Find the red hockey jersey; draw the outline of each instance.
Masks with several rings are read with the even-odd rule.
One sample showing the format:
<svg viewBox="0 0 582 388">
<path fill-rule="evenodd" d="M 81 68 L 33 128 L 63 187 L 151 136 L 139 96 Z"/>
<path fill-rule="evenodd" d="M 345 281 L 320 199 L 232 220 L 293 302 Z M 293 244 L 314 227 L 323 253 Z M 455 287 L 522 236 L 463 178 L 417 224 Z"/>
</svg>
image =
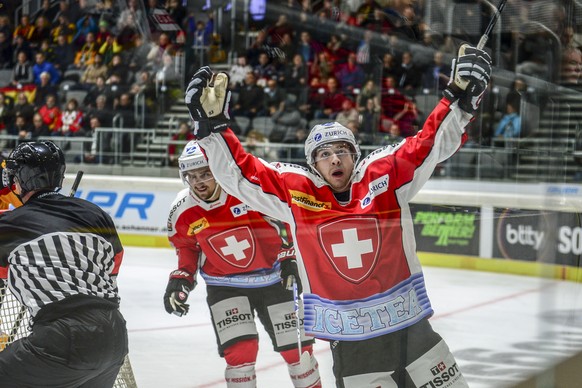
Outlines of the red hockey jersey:
<svg viewBox="0 0 582 388">
<path fill-rule="evenodd" d="M 198 142 L 208 155 L 211 169 L 223 188 L 256 210 L 289 223 L 298 256 L 304 293 L 306 333 L 321 339 L 358 340 L 375 337 L 410 326 L 433 313 L 426 291 L 421 266 L 417 257 L 413 226 L 409 202 L 431 176 L 436 165 L 453 155 L 466 138 L 464 129 L 472 117 L 444 98 L 428 117 L 423 128 L 416 136 L 408 138 L 399 144 L 378 149 L 359 162 L 355 170 L 348 203 L 339 203 L 331 190 L 319 176 L 300 166 L 280 164 L 274 166 L 246 153 L 232 131 L 212 134 Z"/>
<path fill-rule="evenodd" d="M 218 200 L 208 203 L 191 194 L 190 189 L 184 189 L 178 194 L 171 207 L 167 225 L 169 241 L 176 250 L 179 261 L 179 269 L 195 276 L 199 269 L 206 283 L 212 285 L 252 288 L 262 287 L 280 282 L 279 267 L 277 257 L 282 241 L 279 228 L 285 227 L 282 223 L 274 225 L 272 221 L 235 198 L 222 191 Z"/>
</svg>

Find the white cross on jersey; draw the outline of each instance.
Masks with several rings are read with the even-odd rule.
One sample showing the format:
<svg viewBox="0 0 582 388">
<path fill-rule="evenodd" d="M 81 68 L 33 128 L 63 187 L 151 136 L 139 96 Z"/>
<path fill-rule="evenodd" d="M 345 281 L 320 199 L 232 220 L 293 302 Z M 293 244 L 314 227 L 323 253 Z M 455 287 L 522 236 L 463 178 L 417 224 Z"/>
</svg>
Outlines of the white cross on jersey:
<svg viewBox="0 0 582 388">
<path fill-rule="evenodd" d="M 361 268 L 363 267 L 362 256 L 367 253 L 371 253 L 373 249 L 372 239 L 362 240 L 358 240 L 357 229 L 352 228 L 342 230 L 343 239 L 344 243 L 335 244 L 331 245 L 332 250 L 334 257 L 346 257 L 348 269 Z"/>
<path fill-rule="evenodd" d="M 232 255 L 234 256 L 235 260 L 239 261 L 245 259 L 246 257 L 244 250 L 251 247 L 247 239 L 241 241 L 237 241 L 235 236 L 230 236 L 225 239 L 225 241 L 227 244 L 225 247 L 221 248 L 221 251 L 225 256 Z"/>
</svg>

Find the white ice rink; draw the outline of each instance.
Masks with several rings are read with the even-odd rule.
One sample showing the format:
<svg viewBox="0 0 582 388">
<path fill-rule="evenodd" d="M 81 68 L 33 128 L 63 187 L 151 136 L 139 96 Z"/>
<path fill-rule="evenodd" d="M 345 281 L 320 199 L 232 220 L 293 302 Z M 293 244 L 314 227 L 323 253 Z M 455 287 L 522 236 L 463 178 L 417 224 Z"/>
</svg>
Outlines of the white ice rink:
<svg viewBox="0 0 582 388">
<path fill-rule="evenodd" d="M 582 349 L 582 284 L 527 277 L 460 270 L 425 267 L 427 287 L 435 313 L 430 323 L 445 338 L 472 388 L 497 388 L 508 387 Z M 224 361 L 218 355 L 205 298 L 205 286 L 203 280 L 189 296 L 190 313 L 182 318 L 165 313 L 162 298 L 170 271 L 175 268 L 177 262 L 173 250 L 165 249 L 127 247 L 119 278 L 119 287 L 122 300 L 122 310 L 128 323 L 130 342 L 130 358 L 139 388 L 199 388 L 224 387 L 223 377 Z M 257 383 L 259 388 L 292 388 L 284 362 L 272 349 L 270 341 L 264 332 L 260 332 L 261 337 L 259 355 L 257 362 Z M 318 341 L 315 346 L 324 388 L 334 388 L 330 351 L 327 342 Z"/>
</svg>

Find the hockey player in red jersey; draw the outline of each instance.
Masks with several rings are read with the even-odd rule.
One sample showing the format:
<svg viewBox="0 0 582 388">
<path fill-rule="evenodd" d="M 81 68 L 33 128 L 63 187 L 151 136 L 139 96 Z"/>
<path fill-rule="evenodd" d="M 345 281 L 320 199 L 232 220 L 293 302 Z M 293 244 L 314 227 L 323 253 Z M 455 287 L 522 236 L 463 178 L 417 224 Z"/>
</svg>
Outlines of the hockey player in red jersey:
<svg viewBox="0 0 582 388">
<path fill-rule="evenodd" d="M 207 66 L 198 70 L 187 87 L 185 101 L 195 122 L 195 133 L 208 158 L 210 168 L 223 189 L 258 211 L 289 223 L 295 245 L 304 293 L 306 333 L 330 341 L 337 387 L 351 388 L 372 387 L 466 387 L 467 383 L 446 343 L 432 328 L 428 320 L 433 313 L 426 289 L 421 266 L 416 253 L 413 225 L 409 203 L 432 174 L 437 164 L 452 156 L 466 140 L 465 128 L 477 110 L 491 74 L 491 58 L 484 51 L 467 46 L 453 62 L 452 80 L 440 101 L 427 118 L 421 131 L 397 144 L 378 149 L 360 161 L 360 149 L 350 130 L 334 122 L 313 127 L 304 145 L 309 169 L 287 164 L 271 165 L 247 153 L 229 126 L 228 106 L 230 98 L 227 74 L 214 74 Z"/>
<path fill-rule="evenodd" d="M 287 229 L 282 222 L 266 218 L 237 199 L 225 193 L 216 182 L 197 142 L 191 141 L 185 147 L 179 159 L 180 174 L 186 188 L 178 194 L 171 207 L 167 224 L 169 240 L 175 249 L 178 257 L 178 269 L 172 272 L 164 297 L 165 311 L 181 316 L 188 312 L 187 298 L 189 293 L 196 285 L 196 276 L 199 272 L 207 287 L 207 300 L 217 341 L 219 353 L 226 361 L 225 380 L 229 388 L 256 387 L 255 363 L 258 351 L 258 334 L 254 319 L 255 311 L 272 341 L 275 351 L 279 352 L 286 362 L 294 387 L 321 387 L 317 363 L 312 350 L 313 338 L 305 336 L 302 329 L 301 358 L 298 351 L 297 323 L 293 293 L 284 286 L 290 276 L 298 277 L 294 250 L 287 237 Z"/>
</svg>

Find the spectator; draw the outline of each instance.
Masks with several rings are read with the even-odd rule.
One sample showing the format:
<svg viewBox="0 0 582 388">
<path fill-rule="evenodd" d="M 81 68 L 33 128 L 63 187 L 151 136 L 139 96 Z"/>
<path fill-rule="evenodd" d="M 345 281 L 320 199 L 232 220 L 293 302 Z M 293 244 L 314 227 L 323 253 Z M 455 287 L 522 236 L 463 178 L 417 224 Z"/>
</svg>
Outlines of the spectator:
<svg viewBox="0 0 582 388">
<path fill-rule="evenodd" d="M 129 89 L 121 83 L 121 80 L 118 74 L 114 73 L 106 81 L 104 94 L 106 95 L 107 99 L 114 109 L 117 105 L 119 101 L 119 97 Z"/>
<path fill-rule="evenodd" d="M 344 101 L 347 97 L 339 88 L 339 84 L 337 79 L 333 77 L 329 77 L 327 81 L 327 90 L 323 94 L 321 98 L 321 103 L 319 109 L 315 113 L 315 118 L 319 118 L 334 119 L 341 110 Z"/>
<path fill-rule="evenodd" d="M 236 61 L 229 70 L 229 78 L 230 86 L 232 90 L 237 91 L 241 88 L 244 82 L 245 77 L 248 72 L 252 71 L 252 67 L 247 63 L 247 57 L 240 55 L 242 56 L 237 57 Z"/>
<path fill-rule="evenodd" d="M 396 122 L 397 122 L 401 132 L 401 135 L 404 137 L 414 136 L 417 132 L 419 127 L 419 119 L 420 115 L 415 102 L 416 101 L 406 98 L 406 101 L 405 101 L 401 111 L 396 113 L 392 118 Z"/>
<path fill-rule="evenodd" d="M 26 121 L 30 122 L 35 112 L 35 106 L 28 101 L 27 94 L 23 91 L 17 93 L 16 97 L 16 101 L 13 107 L 13 113 L 16 117 L 16 115 L 20 115 L 24 117 Z"/>
<path fill-rule="evenodd" d="M 252 72 L 248 72 L 245 78 L 244 85 L 240 90 L 237 101 L 235 101 L 232 112 L 234 116 L 243 116 L 253 119 L 263 108 L 264 91 L 262 87 L 257 86 L 255 74 Z"/>
<path fill-rule="evenodd" d="M 38 112 L 49 129 L 51 135 L 59 135 L 58 128 L 58 124 L 62 113 L 57 103 L 57 99 L 55 94 L 46 96 L 45 104 L 41 106 L 38 110 Z"/>
<path fill-rule="evenodd" d="M 390 76 L 396 77 L 398 72 L 398 65 L 395 59 L 393 54 L 389 53 L 385 53 L 382 57 L 382 72 L 383 84 L 385 83 L 385 79 Z"/>
<path fill-rule="evenodd" d="M 379 125 L 381 113 L 381 109 L 374 97 L 370 97 L 366 100 L 364 109 L 359 113 L 359 121 L 360 125 L 359 129 L 361 144 L 368 145 L 375 145 L 374 140 L 379 129 Z"/>
<path fill-rule="evenodd" d="M 45 57 L 46 61 L 52 64 L 56 67 L 54 64 L 55 59 L 54 46 L 51 44 L 49 39 L 48 38 L 46 39 L 42 39 L 39 46 L 36 51 L 37 52 L 41 52 L 45 54 Z M 59 75 L 61 75 L 60 71 L 58 71 Z"/>
<path fill-rule="evenodd" d="M 155 81 L 159 88 L 159 93 L 158 95 L 162 97 L 162 109 L 166 110 L 172 103 L 183 95 L 183 91 L 180 87 L 180 79 L 178 74 L 176 71 L 176 67 L 174 63 L 174 57 L 167 53 L 165 53 L 163 59 L 163 66 L 157 70 L 155 74 Z"/>
<path fill-rule="evenodd" d="M 84 116 L 83 112 L 79 106 L 79 102 L 75 98 L 71 98 L 66 104 L 65 108 L 62 112 L 57 128 L 59 135 L 64 136 L 75 136 L 82 133 L 82 128 L 83 124 Z"/>
<path fill-rule="evenodd" d="M 58 35 L 56 39 L 56 44 L 54 48 L 54 54 L 55 58 L 53 63 L 55 67 L 63 76 L 70 66 L 74 63 L 75 53 L 73 46 L 68 42 L 66 35 Z"/>
<path fill-rule="evenodd" d="M 35 100 L 34 104 L 37 109 L 41 107 L 46 101 L 47 96 L 52 95 L 57 97 L 57 105 L 58 103 L 58 87 L 51 83 L 51 75 L 47 72 L 42 72 L 40 76 L 40 85 L 36 86 L 35 96 Z"/>
<path fill-rule="evenodd" d="M 34 52 L 31 48 L 29 44 L 25 39 L 25 38 L 20 35 L 16 37 L 16 42 L 13 47 L 14 48 L 13 52 L 14 54 L 13 63 L 17 63 L 17 56 L 18 56 L 20 52 L 25 52 L 28 59 L 31 60 L 34 58 Z"/>
<path fill-rule="evenodd" d="M 401 111 L 404 105 L 407 100 L 405 96 L 398 90 L 396 84 L 396 80 L 394 76 L 389 76 L 384 78 L 385 82 L 384 86 L 381 91 L 381 100 L 382 114 L 392 119 L 397 113 Z"/>
<path fill-rule="evenodd" d="M 354 106 L 354 103 L 347 97 L 342 104 L 342 110 L 336 115 L 335 121 L 347 127 L 349 122 L 354 121 L 359 123 L 359 115 L 357 110 Z"/>
<path fill-rule="evenodd" d="M 49 20 L 44 15 L 40 15 L 35 21 L 35 27 L 32 33 L 28 39 L 30 46 L 34 49 L 38 49 L 40 46 L 42 41 L 46 39 L 50 41 L 51 28 Z"/>
<path fill-rule="evenodd" d="M 277 78 L 278 74 L 276 67 L 272 64 L 267 53 L 263 52 L 264 53 L 259 54 L 258 63 L 253 69 L 253 73 L 254 72 L 257 79 L 257 84 L 262 87 L 266 87 L 267 81 L 273 78 Z"/>
<path fill-rule="evenodd" d="M 392 120 L 388 120 L 387 129 L 387 134 L 382 137 L 380 143 L 383 146 L 397 144 L 404 140 L 404 137 L 401 136 L 401 132 L 397 122 Z"/>
<path fill-rule="evenodd" d="M 278 110 L 282 110 L 286 99 L 286 92 L 283 88 L 279 86 L 277 79 L 269 79 L 265 88 L 264 89 L 264 107 L 260 115 L 271 115 Z"/>
<path fill-rule="evenodd" d="M 31 138 L 33 141 L 39 138 L 39 137 L 48 136 L 50 135 L 50 131 L 48 127 L 44 122 L 42 117 L 39 113 L 35 113 L 32 119 Z"/>
<path fill-rule="evenodd" d="M 96 54 L 93 63 L 87 66 L 83 72 L 80 79 L 80 83 L 83 89 L 90 90 L 96 83 L 98 78 L 101 77 L 106 80 L 109 69 L 103 62 L 101 54 Z"/>
<path fill-rule="evenodd" d="M 56 26 L 52 28 L 51 33 L 51 37 L 53 40 L 53 42 L 57 42 L 58 36 L 64 36 L 68 44 L 72 45 L 74 36 L 76 31 L 76 27 L 74 23 L 71 23 L 66 14 L 59 14 L 58 18 L 57 16 L 58 21 Z"/>
<path fill-rule="evenodd" d="M 280 55 L 278 58 L 280 65 L 288 64 L 292 59 L 297 51 L 296 45 L 293 40 L 293 37 L 291 33 L 285 33 L 282 37 L 280 44 L 277 47 L 279 51 Z"/>
<path fill-rule="evenodd" d="M 357 9 L 356 13 L 360 21 L 360 27 L 366 27 L 367 23 L 372 23 L 374 20 L 374 11 L 382 8 L 377 1 L 373 0 L 363 0 L 359 7 Z"/>
<path fill-rule="evenodd" d="M 397 85 L 400 90 L 405 94 L 409 95 L 413 95 L 416 93 L 416 89 L 421 85 L 421 76 L 422 74 L 419 68 L 413 61 L 412 52 L 407 51 L 402 54 L 401 64 L 400 67 L 396 69 L 395 77 L 397 81 Z"/>
<path fill-rule="evenodd" d="M 5 14 L 0 13 L 0 31 L 4 32 L 6 35 L 9 41 L 13 42 L 13 32 L 11 22 L 11 18 Z"/>
<path fill-rule="evenodd" d="M 34 77 L 31 63 L 28 59 L 26 51 L 20 51 L 17 57 L 17 61 L 13 69 L 11 83 L 12 87 L 16 87 L 33 83 Z"/>
<path fill-rule="evenodd" d="M 168 145 L 168 161 L 170 166 L 174 167 L 178 166 L 178 160 L 185 145 L 190 141 L 195 139 L 190 126 L 188 122 L 183 121 L 179 124 L 177 132 L 172 136 Z"/>
<path fill-rule="evenodd" d="M 567 85 L 576 85 L 580 83 L 580 77 L 582 69 L 582 50 L 576 47 L 571 46 L 564 49 L 562 53 L 561 67 L 560 72 L 560 83 Z"/>
<path fill-rule="evenodd" d="M 426 70 L 423 75 L 422 82 L 422 87 L 429 90 L 433 93 L 444 90 L 446 88 L 449 81 L 449 77 L 451 72 L 451 68 L 449 64 L 443 60 L 444 54 L 440 51 L 435 51 L 433 57 L 433 62 Z"/>
<path fill-rule="evenodd" d="M 316 77 L 323 81 L 328 79 L 329 77 L 334 76 L 334 72 L 335 68 L 334 61 L 332 60 L 328 51 L 320 51 L 316 56 L 309 69 L 309 75 L 311 78 Z"/>
<path fill-rule="evenodd" d="M 163 65 L 163 57 L 165 53 L 174 54 L 174 47 L 171 41 L 170 35 L 168 33 L 162 32 L 158 38 L 157 44 L 153 45 L 150 50 L 147 56 L 147 59 L 152 69 L 160 69 Z"/>
<path fill-rule="evenodd" d="M 130 76 L 129 70 L 127 66 L 124 62 L 121 54 L 117 53 L 119 54 L 114 54 L 108 66 L 106 77 L 109 78 L 114 74 L 118 76 L 121 84 L 125 86 L 128 86 L 130 82 L 129 76 Z"/>
<path fill-rule="evenodd" d="M 267 47 L 267 32 L 263 29 L 264 30 L 259 30 L 255 39 L 247 49 L 246 53 L 246 57 L 250 66 L 253 67 L 259 63 L 258 59 L 260 54 L 265 52 L 265 48 Z"/>
<path fill-rule="evenodd" d="M 150 72 L 146 70 L 141 70 L 138 74 L 135 82 L 131 85 L 130 89 L 130 93 L 136 96 L 141 93 L 145 98 L 145 103 L 147 108 L 154 110 L 155 105 L 157 96 L 156 86 Z"/>
<path fill-rule="evenodd" d="M 48 62 L 44 53 L 39 51 L 35 56 L 35 63 L 32 67 L 33 79 L 34 83 L 41 86 L 41 73 L 48 73 L 50 76 L 50 83 L 57 86 L 60 80 L 61 76 L 59 72 L 52 63 Z"/>
<path fill-rule="evenodd" d="M 131 46 L 124 45 L 122 44 L 125 56 L 125 63 L 129 65 L 129 70 L 133 72 L 133 73 L 137 73 L 141 70 L 151 70 L 150 66 L 149 66 L 147 57 L 151 49 L 150 45 L 144 39 L 144 38 L 136 34 Z M 120 36 L 119 34 L 116 41 L 121 44 Z"/>
<path fill-rule="evenodd" d="M 20 22 L 15 28 L 13 32 L 13 42 L 16 43 L 16 38 L 21 37 L 28 42 L 32 36 L 34 31 L 35 27 L 31 22 L 30 16 L 27 14 L 22 14 L 20 18 Z"/>
<path fill-rule="evenodd" d="M 83 153 L 82 162 L 89 164 L 108 163 L 109 157 L 105 155 L 110 148 L 106 147 L 107 141 L 110 141 L 110 136 L 107 140 L 105 136 L 100 136 L 95 129 L 102 127 L 99 116 L 93 116 L 89 119 L 90 127 L 89 132 L 85 135 L 92 137 L 92 141 L 83 143 Z M 80 160 L 76 161 L 80 163 Z"/>
<path fill-rule="evenodd" d="M 84 115 L 86 119 L 83 122 L 83 129 L 85 133 L 91 133 L 90 122 L 90 118 L 94 116 L 98 116 L 101 125 L 106 128 L 111 128 L 113 123 L 113 119 L 114 113 L 112 109 L 109 105 L 107 99 L 105 95 L 101 94 L 96 97 L 94 105 L 88 108 L 87 107 Z M 111 132 L 107 135 L 111 138 Z"/>
<path fill-rule="evenodd" d="M 89 31 L 83 40 L 84 42 L 76 52 L 74 62 L 74 67 L 82 70 L 86 69 L 86 67 L 94 62 L 94 58 L 98 51 L 98 47 L 95 41 L 95 34 Z"/>
<path fill-rule="evenodd" d="M 7 102 L 6 98 L 4 93 L 0 92 L 0 135 L 4 135 L 8 134 L 8 130 L 11 126 L 13 122 L 14 117 L 13 115 L 13 111 Z M 6 147 L 7 149 L 8 141 L 0 139 L 0 154 Z"/>
<path fill-rule="evenodd" d="M 357 62 L 357 57 L 355 53 L 350 53 L 348 56 L 347 63 L 341 66 L 337 72 L 336 71 L 336 76 L 341 86 L 341 89 L 344 94 L 349 95 L 354 94 L 356 89 L 359 90 L 362 86 L 364 82 L 366 77 L 365 73 L 363 69 Z"/>
<path fill-rule="evenodd" d="M 94 108 L 96 104 L 95 105 L 96 100 L 99 95 L 105 95 L 107 91 L 106 84 L 106 80 L 104 76 L 101 75 L 96 77 L 95 83 L 91 85 L 83 101 L 82 100 L 82 105 L 86 108 Z M 112 102 L 110 107 L 112 109 Z"/>
<path fill-rule="evenodd" d="M 12 41 L 5 31 L 0 31 L 0 69 L 11 69 L 13 64 L 13 57 L 14 57 Z M 0 85 L 1 88 L 6 85 Z"/>
<path fill-rule="evenodd" d="M 136 126 L 135 116 L 133 104 L 133 96 L 126 92 L 125 92 L 120 95 L 118 103 L 114 105 L 114 109 L 117 113 L 121 115 L 122 119 L 122 128 L 135 128 Z"/>
<path fill-rule="evenodd" d="M 499 123 L 494 133 L 494 137 L 502 137 L 506 139 L 511 138 L 519 138 L 521 131 L 521 117 L 519 111 L 519 105 L 514 105 L 515 101 L 508 101 L 506 104 L 506 111 Z"/>
<path fill-rule="evenodd" d="M 308 69 L 306 65 L 303 61 L 303 57 L 299 54 L 295 54 L 291 62 L 287 63 L 284 67 L 280 81 L 287 92 L 298 97 L 298 96 L 304 92 L 307 87 L 308 77 Z"/>
<path fill-rule="evenodd" d="M 54 8 L 51 3 L 51 0 L 42 0 L 41 4 L 37 11 L 33 14 L 32 19 L 36 22 L 40 16 L 44 17 L 49 24 L 55 19 L 58 10 L 54 9 Z"/>
<path fill-rule="evenodd" d="M 115 37 L 111 32 L 109 29 L 109 24 L 106 20 L 102 19 L 98 22 L 98 29 L 96 33 L 95 34 L 95 41 L 97 45 L 101 48 L 106 42 L 109 38 L 114 38 L 115 41 Z M 120 49 L 118 50 L 121 50 L 121 46 Z"/>
<path fill-rule="evenodd" d="M 305 63 L 309 63 L 313 62 L 317 54 L 321 50 L 317 50 L 314 42 L 312 40 L 311 35 L 308 31 L 303 31 L 300 35 L 300 40 L 297 47 L 297 53 L 301 55 Z"/>
<path fill-rule="evenodd" d="M 356 50 L 356 63 L 362 68 L 364 72 L 369 74 L 372 71 L 375 64 L 373 61 L 374 55 L 373 47 L 371 41 L 373 36 L 373 32 L 369 30 L 365 30 L 363 38 L 360 42 Z"/>
<path fill-rule="evenodd" d="M 182 5 L 182 1 L 176 0 L 170 0 L 165 3 L 165 8 L 170 16 L 179 26 L 183 26 L 187 16 L 188 11 L 187 8 Z"/>
<path fill-rule="evenodd" d="M 95 44 L 95 35 L 97 31 L 97 25 L 93 17 L 89 14 L 84 14 L 81 18 L 77 19 L 76 26 L 76 32 L 73 38 L 73 44 L 77 47 L 83 47 L 88 41 L 88 36 L 92 35 L 91 43 Z M 75 20 L 74 18 L 69 20 Z"/>
<path fill-rule="evenodd" d="M 108 66 L 113 66 L 112 62 L 116 55 L 121 57 L 121 53 L 123 49 L 123 47 L 117 43 L 116 37 L 112 35 L 108 35 L 105 39 L 105 42 L 102 43 L 99 48 L 98 53 L 102 55 L 104 64 Z M 125 72 L 127 73 L 127 64 L 124 64 L 124 68 L 126 68 Z"/>
<path fill-rule="evenodd" d="M 278 46 L 282 41 L 284 35 L 287 34 L 291 35 L 294 33 L 294 29 L 292 25 L 290 25 L 285 14 L 280 14 L 275 24 L 267 28 L 267 43 L 271 46 Z"/>
<path fill-rule="evenodd" d="M 372 99 L 374 106 L 374 110 L 380 110 L 380 90 L 376 84 L 373 80 L 369 80 L 365 82 L 365 83 L 360 92 L 356 98 L 356 109 L 361 112 L 367 109 L 368 101 L 370 99 Z"/>
<path fill-rule="evenodd" d="M 8 130 L 8 134 L 14 136 L 18 136 L 18 140 L 15 142 L 11 142 L 11 148 L 23 141 L 31 140 L 31 123 L 25 119 L 22 115 L 16 115 L 14 123 L 10 126 Z"/>
</svg>

